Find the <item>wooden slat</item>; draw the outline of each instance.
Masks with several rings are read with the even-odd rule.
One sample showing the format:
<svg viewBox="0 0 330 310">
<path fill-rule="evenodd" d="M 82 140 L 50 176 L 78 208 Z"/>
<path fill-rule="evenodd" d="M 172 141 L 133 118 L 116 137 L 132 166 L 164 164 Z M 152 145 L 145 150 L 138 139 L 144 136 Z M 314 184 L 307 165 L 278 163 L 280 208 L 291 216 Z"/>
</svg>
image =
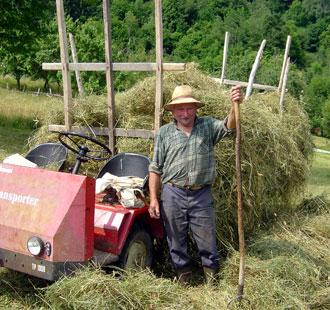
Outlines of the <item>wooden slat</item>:
<svg viewBox="0 0 330 310">
<path fill-rule="evenodd" d="M 290 65 L 290 58 L 289 56 L 286 62 L 286 66 L 284 72 L 282 84 L 280 99 L 279 106 L 280 104 L 280 110 L 281 114 L 283 113 L 284 109 L 284 98 L 286 90 L 286 86 L 287 82 L 289 69 Z"/>
<path fill-rule="evenodd" d="M 67 41 L 66 28 L 64 16 L 64 9 L 62 0 L 56 0 L 56 4 L 58 27 L 60 47 L 60 53 L 61 59 L 60 70 L 62 70 L 63 86 L 64 110 L 65 125 L 68 131 L 71 126 L 71 117 L 72 97 L 71 80 L 69 68 L 68 64 L 69 62 L 69 58 L 67 46 Z"/>
<path fill-rule="evenodd" d="M 74 38 L 72 34 L 70 32 L 69 34 L 69 38 L 71 49 L 71 51 L 73 63 L 78 63 L 78 59 L 76 50 Z M 76 81 L 77 83 L 79 95 L 82 96 L 84 95 L 84 90 L 82 81 L 81 77 L 80 72 L 79 70 L 75 70 Z"/>
<path fill-rule="evenodd" d="M 224 79 L 223 82 L 223 84 L 228 85 L 239 85 L 243 87 L 247 87 L 248 86 L 248 82 L 232 80 Z M 253 82 L 253 87 L 254 89 L 269 90 L 277 90 L 277 87 L 273 86 L 260 84 L 254 83 Z M 221 79 L 219 78 L 211 78 L 214 80 L 219 83 L 221 83 Z"/>
<path fill-rule="evenodd" d="M 250 73 L 248 84 L 246 91 L 245 98 L 246 99 L 251 95 L 253 86 L 254 79 L 260 62 L 262 57 L 264 46 L 265 48 L 266 40 L 263 40 L 261 44 L 256 57 Z"/>
<path fill-rule="evenodd" d="M 283 80 L 285 72 L 286 66 L 287 65 L 286 63 L 288 58 L 289 52 L 291 45 L 291 38 L 290 34 L 287 38 L 285 52 L 284 54 L 282 67 L 279 81 L 278 90 L 280 92 L 282 88 Z"/>
<path fill-rule="evenodd" d="M 125 137 L 140 138 L 153 139 L 154 137 L 154 131 L 150 130 L 138 129 L 133 129 L 115 128 L 114 131 L 114 135 L 118 137 Z M 78 133 L 80 133 L 92 136 L 108 136 L 109 130 L 108 128 L 92 127 L 72 126 L 71 131 Z M 66 131 L 66 129 L 64 125 L 57 125 L 53 124 L 48 126 L 48 129 L 53 132 L 59 132 Z"/>
<path fill-rule="evenodd" d="M 157 71 L 157 63 L 112 63 L 112 67 L 113 71 L 137 71 L 135 72 L 144 71 Z M 78 70 L 81 71 L 106 71 L 106 63 L 69 63 L 69 70 L 72 71 Z M 163 71 L 185 71 L 186 63 L 163 63 Z M 42 63 L 42 69 L 45 70 L 56 71 L 62 69 L 61 63 Z"/>
<path fill-rule="evenodd" d="M 109 13 L 109 0 L 103 0 L 103 13 L 104 27 L 105 49 L 106 75 L 107 93 L 108 128 L 109 132 L 109 147 L 112 152 L 115 153 L 115 148 L 114 150 L 115 145 L 114 126 L 115 102 L 113 82 L 112 65 L 112 53 L 111 30 L 111 17 Z"/>
<path fill-rule="evenodd" d="M 221 72 L 220 83 L 223 84 L 225 76 L 225 72 L 227 60 L 228 51 L 229 39 L 230 35 L 229 32 L 226 32 L 225 34 L 225 38 L 223 54 L 222 70 Z"/>
<path fill-rule="evenodd" d="M 161 110 L 163 99 L 163 63 L 162 65 L 163 59 L 163 36 L 162 27 L 163 29 L 162 22 L 162 0 L 155 0 L 155 19 L 156 41 L 156 65 L 157 63 L 156 72 L 156 79 L 155 102 L 155 108 L 154 125 L 154 129 L 157 130 L 161 127 Z"/>
<path fill-rule="evenodd" d="M 115 136 L 126 137 L 130 137 L 152 139 L 154 138 L 154 132 L 153 130 L 135 129 L 131 129 L 115 128 Z"/>
</svg>

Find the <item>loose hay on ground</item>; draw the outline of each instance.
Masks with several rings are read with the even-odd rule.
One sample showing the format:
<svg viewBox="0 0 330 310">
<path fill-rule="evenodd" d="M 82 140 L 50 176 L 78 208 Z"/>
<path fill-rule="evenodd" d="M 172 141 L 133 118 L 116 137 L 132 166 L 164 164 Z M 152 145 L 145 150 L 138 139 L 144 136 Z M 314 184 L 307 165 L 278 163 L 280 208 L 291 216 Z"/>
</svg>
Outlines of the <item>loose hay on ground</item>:
<svg viewBox="0 0 330 310">
<path fill-rule="evenodd" d="M 327 309 L 330 305 L 330 295 L 329 278 L 330 266 L 328 245 L 326 241 L 330 239 L 329 231 L 325 231 L 321 228 L 325 221 L 329 221 L 330 204 L 327 204 L 322 214 L 309 217 L 305 215 L 296 219 L 291 225 L 285 224 L 280 224 L 272 231 L 257 237 L 247 249 L 246 266 L 245 293 L 242 303 L 232 302 L 230 309 Z M 225 309 L 229 301 L 236 296 L 239 260 L 239 253 L 232 249 L 229 256 L 223 264 L 221 276 L 216 285 L 212 287 L 199 284 L 192 287 L 181 287 L 177 282 L 162 278 L 157 278 L 149 271 L 124 273 L 120 276 L 113 274 L 105 274 L 100 270 L 84 269 L 73 278 L 64 278 L 46 289 L 42 289 L 40 296 L 43 304 L 56 309 L 64 308 L 75 309 L 178 309 Z M 323 238 L 324 242 L 317 241 Z M 323 252 L 324 257 L 319 259 Z M 313 247 L 317 243 L 319 247 Z"/>
</svg>

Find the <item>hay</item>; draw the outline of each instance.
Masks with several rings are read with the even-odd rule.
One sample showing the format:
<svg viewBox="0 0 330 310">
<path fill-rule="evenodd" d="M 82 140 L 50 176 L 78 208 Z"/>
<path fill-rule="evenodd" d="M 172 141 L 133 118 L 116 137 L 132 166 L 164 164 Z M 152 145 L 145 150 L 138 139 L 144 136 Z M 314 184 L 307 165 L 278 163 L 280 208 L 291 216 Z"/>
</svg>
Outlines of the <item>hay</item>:
<svg viewBox="0 0 330 310">
<path fill-rule="evenodd" d="M 295 204 L 303 189 L 308 172 L 309 155 L 313 152 L 308 120 L 302 108 L 296 100 L 287 95 L 285 103 L 285 112 L 281 118 L 278 107 L 279 97 L 277 93 L 260 93 L 252 96 L 241 108 L 242 130 L 242 159 L 243 191 L 245 215 L 245 229 L 247 237 L 259 228 L 267 226 L 277 214 Z M 215 150 L 218 177 L 213 187 L 217 217 L 217 236 L 220 243 L 227 246 L 237 241 L 236 224 L 236 194 L 234 137 L 220 141 Z M 170 100 L 172 90 L 176 85 L 187 84 L 192 86 L 197 97 L 204 102 L 205 106 L 199 111 L 199 115 L 210 115 L 220 119 L 225 117 L 230 109 L 229 92 L 227 88 L 219 85 L 206 75 L 202 73 L 193 65 L 189 65 L 185 72 L 178 72 L 166 73 L 164 77 L 164 104 Z M 126 92 L 117 94 L 116 99 L 116 127 L 152 129 L 154 108 L 155 77 L 148 77 Z M 73 121 L 74 125 L 107 127 L 106 110 L 106 100 L 104 96 L 95 96 L 76 100 L 73 111 Z M 119 152 L 139 152 L 152 157 L 152 141 L 133 138 L 118 138 L 116 147 Z M 31 141 L 35 143 L 52 140 L 56 137 L 47 133 L 45 129 L 48 124 L 58 122 L 59 118 L 51 113 L 48 118 L 43 120 L 44 126 L 36 133 Z M 99 166 L 92 167 L 85 164 L 83 168 L 89 172 L 98 170 Z M 168 122 L 171 118 L 169 112 L 164 112 L 163 121 Z"/>
<path fill-rule="evenodd" d="M 236 294 L 239 265 L 239 253 L 231 248 L 228 258 L 221 265 L 220 278 L 213 287 L 203 285 L 201 279 L 195 282 L 192 287 L 182 287 L 174 280 L 162 277 L 156 277 L 148 270 L 141 272 L 105 272 L 95 267 L 85 268 L 70 277 L 64 277 L 55 283 L 51 283 L 0 267 L 0 308 L 9 309 L 226 309 L 228 303 Z M 329 223 L 330 219 L 330 205 L 319 196 L 304 202 L 301 212 L 287 219 L 279 218 L 276 226 L 270 230 L 262 232 L 253 238 L 247 248 L 246 262 L 245 293 L 241 303 L 232 303 L 230 309 L 330 309 L 330 289 L 329 285 L 330 263 L 329 241 L 330 237 Z M 306 214 L 304 207 L 317 211 Z"/>
<path fill-rule="evenodd" d="M 57 309 L 141 309 L 170 309 L 173 301 L 177 301 L 181 308 L 187 308 L 187 301 L 180 298 L 184 290 L 177 283 L 173 283 L 167 279 L 158 279 L 151 273 L 146 271 L 138 273 L 129 272 L 124 274 L 124 280 L 117 271 L 108 275 L 98 269 L 95 270 L 87 268 L 78 272 L 75 277 L 67 278 L 63 278 L 48 288 L 42 298 L 46 305 L 51 305 Z"/>
<path fill-rule="evenodd" d="M 230 309 L 329 309 L 330 301 L 329 288 L 330 256 L 328 243 L 330 236 L 329 228 L 325 229 L 330 219 L 330 205 L 317 198 L 312 201 L 323 210 L 319 215 L 309 216 L 304 215 L 291 218 L 291 224 L 280 219 L 278 226 L 271 231 L 264 232 L 255 238 L 247 249 L 246 265 L 245 294 L 241 303 L 232 303 Z M 37 306 L 41 308 L 66 309 L 217 309 L 226 309 L 228 303 L 236 294 L 239 264 L 239 253 L 232 249 L 228 259 L 222 264 L 221 277 L 212 287 L 203 285 L 200 279 L 191 287 L 182 287 L 174 280 L 158 277 L 157 279 L 150 271 L 136 272 L 115 272 L 107 274 L 98 269 L 89 268 L 82 270 L 74 277 L 64 278 L 45 289 L 39 289 L 40 301 Z"/>
</svg>

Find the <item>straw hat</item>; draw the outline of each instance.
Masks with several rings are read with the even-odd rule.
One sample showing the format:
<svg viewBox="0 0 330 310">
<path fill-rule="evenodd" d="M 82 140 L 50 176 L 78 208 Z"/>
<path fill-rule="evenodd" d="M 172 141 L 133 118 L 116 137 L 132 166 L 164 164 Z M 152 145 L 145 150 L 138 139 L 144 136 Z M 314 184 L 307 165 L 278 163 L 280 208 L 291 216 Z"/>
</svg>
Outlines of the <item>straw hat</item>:
<svg viewBox="0 0 330 310">
<path fill-rule="evenodd" d="M 177 86 L 174 90 L 172 96 L 171 101 L 165 105 L 164 104 L 164 109 L 170 111 L 173 109 L 173 106 L 186 103 L 194 103 L 198 109 L 199 108 L 203 106 L 204 106 L 204 104 L 198 100 L 194 98 L 192 93 L 192 89 L 190 86 L 186 85 L 181 85 L 183 86 Z"/>
</svg>

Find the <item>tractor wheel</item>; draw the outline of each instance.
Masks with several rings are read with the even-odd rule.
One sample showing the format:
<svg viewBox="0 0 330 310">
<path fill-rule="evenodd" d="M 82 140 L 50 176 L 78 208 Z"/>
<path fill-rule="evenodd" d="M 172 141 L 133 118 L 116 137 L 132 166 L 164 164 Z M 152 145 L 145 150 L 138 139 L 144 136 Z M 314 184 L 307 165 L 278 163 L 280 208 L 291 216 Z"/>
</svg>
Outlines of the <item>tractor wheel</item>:
<svg viewBox="0 0 330 310">
<path fill-rule="evenodd" d="M 151 237 L 147 231 L 141 228 L 133 226 L 133 229 L 127 239 L 124 247 L 119 259 L 118 266 L 123 269 L 127 270 L 128 269 L 144 269 L 151 266 L 152 260 L 152 249 L 153 249 Z"/>
</svg>

